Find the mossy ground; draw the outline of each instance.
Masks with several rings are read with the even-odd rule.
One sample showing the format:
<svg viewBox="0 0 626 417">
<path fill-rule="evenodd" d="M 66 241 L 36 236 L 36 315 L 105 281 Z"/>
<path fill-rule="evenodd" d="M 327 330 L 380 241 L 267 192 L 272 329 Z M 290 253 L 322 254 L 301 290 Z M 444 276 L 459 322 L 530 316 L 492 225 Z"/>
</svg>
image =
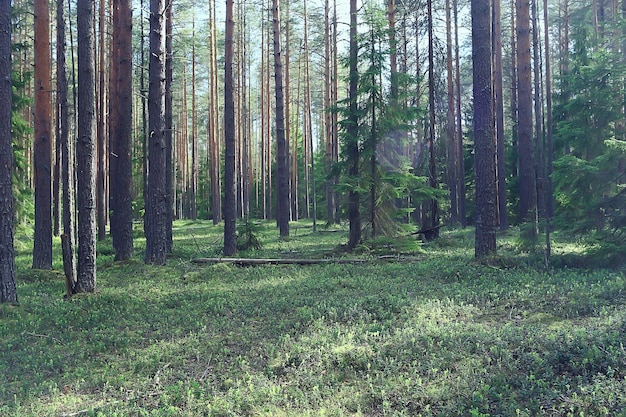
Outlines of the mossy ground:
<svg viewBox="0 0 626 417">
<path fill-rule="evenodd" d="M 59 252 L 54 272 L 32 271 L 26 245 L 18 253 L 19 306 L 0 306 L 0 416 L 50 416 L 73 415 L 112 416 L 308 416 L 537 416 L 626 416 L 626 278 L 623 271 L 564 268 L 546 271 L 542 261 L 518 254 L 510 236 L 500 237 L 500 256 L 482 264 L 473 260 L 471 230 L 445 232 L 440 240 L 420 248 L 418 262 L 377 262 L 379 250 L 362 250 L 360 256 L 373 260 L 368 264 L 349 265 L 265 266 L 244 268 L 225 264 L 195 265 L 192 258 L 220 255 L 222 229 L 207 222 L 176 222 L 174 253 L 165 267 L 146 266 L 140 261 L 143 242 L 137 238 L 137 261 L 114 263 L 110 241 L 99 243 L 98 293 L 65 299 Z M 346 240 L 344 230 L 313 232 L 309 224 L 293 224 L 291 239 L 279 241 L 273 225 L 265 222 L 260 234 L 263 248 L 240 254 L 251 257 L 324 257 L 339 254 L 337 247 Z"/>
</svg>

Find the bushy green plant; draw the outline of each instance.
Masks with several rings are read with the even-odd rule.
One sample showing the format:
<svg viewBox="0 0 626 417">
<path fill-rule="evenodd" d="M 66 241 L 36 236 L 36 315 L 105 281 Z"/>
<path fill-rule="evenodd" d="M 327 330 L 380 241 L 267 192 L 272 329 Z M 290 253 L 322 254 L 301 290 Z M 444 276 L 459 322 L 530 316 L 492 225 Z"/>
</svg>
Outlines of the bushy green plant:
<svg viewBox="0 0 626 417">
<path fill-rule="evenodd" d="M 237 227 L 237 250 L 260 250 L 263 246 L 259 236 L 263 229 L 260 222 L 251 221 L 247 216 L 239 224 Z"/>
</svg>

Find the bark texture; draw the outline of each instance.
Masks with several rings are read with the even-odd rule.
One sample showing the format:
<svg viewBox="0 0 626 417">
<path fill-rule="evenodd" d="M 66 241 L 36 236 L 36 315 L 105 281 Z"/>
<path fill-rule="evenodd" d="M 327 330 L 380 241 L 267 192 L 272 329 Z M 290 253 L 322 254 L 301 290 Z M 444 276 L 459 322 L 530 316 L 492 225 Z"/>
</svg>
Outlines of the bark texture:
<svg viewBox="0 0 626 417">
<path fill-rule="evenodd" d="M 226 0 L 226 7 L 225 39 L 224 112 L 225 159 L 224 184 L 224 200 L 223 205 L 224 229 L 224 255 L 230 256 L 236 253 L 236 223 L 235 221 L 236 209 L 235 176 L 235 116 L 233 82 L 233 51 L 234 31 L 233 8 L 233 0 Z"/>
<path fill-rule="evenodd" d="M 487 256 L 496 252 L 496 190 L 495 161 L 493 101 L 492 89 L 490 4 L 489 0 L 471 0 L 472 31 L 473 79 L 474 114 L 475 158 L 476 192 L 476 208 L 475 257 L 481 257 Z"/>
<path fill-rule="evenodd" d="M 15 279 L 16 275 L 14 251 L 13 219 L 12 168 L 13 155 L 12 148 L 11 123 L 12 98 L 11 69 L 11 6 L 9 1 L 2 1 L 0 5 L 0 303 L 17 303 L 18 299 Z"/>
<path fill-rule="evenodd" d="M 93 292 L 96 287 L 96 151 L 95 124 L 95 97 L 94 30 L 93 26 L 94 16 L 93 0 L 78 0 L 77 5 L 78 23 L 77 27 L 78 45 L 78 135 L 76 147 L 78 234 L 78 247 L 76 292 Z"/>
</svg>

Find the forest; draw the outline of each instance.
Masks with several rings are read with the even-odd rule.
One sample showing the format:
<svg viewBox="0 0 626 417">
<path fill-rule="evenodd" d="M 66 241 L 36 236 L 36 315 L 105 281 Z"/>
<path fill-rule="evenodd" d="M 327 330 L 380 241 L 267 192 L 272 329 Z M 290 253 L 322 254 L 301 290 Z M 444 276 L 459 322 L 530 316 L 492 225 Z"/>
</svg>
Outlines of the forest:
<svg viewBox="0 0 626 417">
<path fill-rule="evenodd" d="M 299 416 L 304 415 L 482 416 L 501 415 L 626 415 L 626 309 L 626 1 L 501 0 L 225 0 L 14 0 L 0 2 L 0 371 L 0 414 L 12 416 L 231 415 Z"/>
</svg>

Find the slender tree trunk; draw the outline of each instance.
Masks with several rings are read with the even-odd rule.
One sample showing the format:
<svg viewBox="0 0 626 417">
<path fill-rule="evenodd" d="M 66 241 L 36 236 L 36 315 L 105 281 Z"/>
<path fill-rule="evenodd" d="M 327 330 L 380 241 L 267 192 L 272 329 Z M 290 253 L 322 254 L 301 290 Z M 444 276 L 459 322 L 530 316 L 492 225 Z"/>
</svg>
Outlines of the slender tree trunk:
<svg viewBox="0 0 626 417">
<path fill-rule="evenodd" d="M 538 217 L 545 219 L 546 214 L 545 199 L 545 172 L 544 153 L 545 143 L 543 123 L 543 107 L 541 79 L 541 75 L 542 71 L 540 57 L 539 28 L 537 13 L 537 0 L 532 0 L 532 35 L 533 57 L 534 105 L 535 127 L 536 159 L 536 182 L 537 204 Z"/>
<path fill-rule="evenodd" d="M 346 132 L 347 139 L 346 154 L 348 165 L 348 174 L 353 181 L 359 177 L 359 162 L 360 158 L 359 143 L 359 134 L 357 106 L 358 82 L 359 82 L 358 61 L 357 18 L 357 4 L 356 0 L 350 0 L 350 18 L 349 59 L 349 90 L 348 94 L 349 106 L 348 126 Z M 352 250 L 360 243 L 361 237 L 360 192 L 354 187 L 349 191 L 348 202 L 349 236 L 348 249 Z"/>
<path fill-rule="evenodd" d="M 234 31 L 233 8 L 233 0 L 226 0 L 225 45 L 224 90 L 224 127 L 225 149 L 224 194 L 224 256 L 231 256 L 235 254 L 237 250 L 236 245 L 236 224 L 235 219 L 236 211 L 235 182 L 235 116 L 233 82 L 233 52 Z"/>
<path fill-rule="evenodd" d="M 431 188 L 438 188 L 436 168 L 435 149 L 435 101 L 434 70 L 433 15 L 432 0 L 427 0 L 428 16 L 428 34 L 429 68 L 428 73 L 429 95 L 429 137 L 428 141 L 429 145 L 429 184 Z M 422 229 L 430 232 L 425 234 L 427 240 L 436 239 L 439 235 L 439 211 L 437 199 L 431 199 L 425 206 L 427 212 L 423 219 Z"/>
<path fill-rule="evenodd" d="M 288 153 L 285 136 L 284 117 L 283 77 L 282 66 L 280 32 L 280 12 L 278 0 L 273 0 L 273 35 L 274 57 L 275 85 L 276 112 L 277 180 L 277 221 L 280 233 L 280 237 L 284 238 L 289 236 L 289 182 Z"/>
<path fill-rule="evenodd" d="M 146 264 L 162 265 L 166 263 L 167 248 L 166 217 L 167 196 L 166 187 L 166 148 L 164 131 L 165 95 L 165 0 L 150 0 L 150 46 L 148 107 L 149 119 L 149 165 L 147 205 L 146 207 L 144 225 L 146 237 L 146 248 L 144 260 Z"/>
<path fill-rule="evenodd" d="M 33 257 L 32 267 L 38 269 L 52 269 L 52 217 L 51 206 L 52 202 L 51 177 L 52 171 L 51 146 L 52 140 L 51 127 L 52 99 L 51 74 L 49 5 L 49 0 L 34 0 L 34 82 L 35 86 L 34 105 L 34 153 L 33 164 L 34 168 L 35 222 Z"/>
<path fill-rule="evenodd" d="M 529 0 L 516 0 L 517 57 L 518 71 L 518 96 L 519 148 L 519 173 L 520 195 L 519 220 L 536 224 L 536 217 L 537 199 L 533 150 L 532 93 L 531 76 L 530 41 L 530 7 Z M 531 237 L 536 234 L 535 227 L 530 227 L 529 232 Z"/>
<path fill-rule="evenodd" d="M 457 183 L 459 203 L 459 219 L 461 223 L 461 227 L 467 226 L 467 220 L 465 198 L 465 153 L 463 149 L 463 128 L 461 122 L 461 68 L 459 56 L 459 39 L 458 0 L 453 0 L 454 18 L 454 49 L 455 73 L 454 75 L 456 87 L 456 132 L 457 138 L 456 142 L 457 148 Z"/>
<path fill-rule="evenodd" d="M 111 61 L 111 68 L 118 67 L 112 72 L 118 76 L 111 84 L 111 91 L 110 98 L 112 105 L 116 107 L 115 113 L 116 117 L 111 122 L 111 131 L 115 134 L 110 136 L 110 185 L 111 233 L 116 261 L 124 261 L 130 259 L 133 255 L 132 194 L 132 134 L 131 129 L 132 107 L 132 12 L 130 0 L 114 0 L 113 26 L 114 30 L 113 47 L 115 59 Z"/>
<path fill-rule="evenodd" d="M 311 95 L 310 64 L 310 56 L 308 39 L 309 35 L 308 24 L 308 19 L 307 0 L 304 0 L 303 4 L 304 10 L 304 37 L 303 44 L 304 48 L 305 82 L 305 96 L 304 111 L 305 115 L 304 120 L 306 124 L 305 128 L 306 134 L 308 154 L 308 162 L 305 166 L 306 171 L 311 173 L 309 174 L 311 189 L 310 196 L 310 200 L 312 207 L 313 231 L 316 231 L 317 215 L 316 187 L 315 178 L 315 170 L 313 142 L 312 116 Z"/>
<path fill-rule="evenodd" d="M 12 24 L 11 19 L 11 1 L 2 1 L 0 5 L 0 214 L 0 264 L 0 303 L 18 303 L 18 298 L 16 284 L 16 274 L 14 245 L 13 222 L 14 215 L 13 208 L 12 175 L 13 157 L 11 127 L 12 112 L 11 51 L 12 40 L 11 35 Z"/>
<path fill-rule="evenodd" d="M 480 258 L 496 253 L 496 182 L 495 149 L 493 131 L 493 105 L 491 56 L 492 50 L 491 45 L 490 4 L 489 0 L 471 0 L 472 34 L 473 79 L 475 152 L 476 196 L 476 208 L 475 257 Z"/>
<path fill-rule="evenodd" d="M 78 35 L 78 67 L 79 71 L 78 86 L 78 134 L 76 150 L 77 184 L 78 236 L 77 279 L 75 292 L 95 292 L 96 284 L 96 213 L 97 209 L 96 198 L 96 160 L 97 154 L 95 132 L 95 72 L 94 29 L 92 23 L 94 19 L 93 0 L 77 0 Z"/>
<path fill-rule="evenodd" d="M 63 258 L 67 295 L 71 296 L 75 291 L 76 277 L 75 244 L 74 215 L 75 210 L 74 197 L 74 152 L 70 136 L 68 96 L 68 84 L 66 64 L 66 54 L 64 0 L 57 0 L 57 43 L 56 48 L 57 70 L 57 82 L 58 134 L 57 139 L 60 144 L 61 161 L 62 203 L 62 215 L 63 233 L 62 237 L 63 247 Z"/>
<path fill-rule="evenodd" d="M 518 168 L 519 162 L 518 137 L 518 128 L 519 124 L 518 117 L 518 105 L 517 72 L 518 68 L 517 57 L 516 19 L 515 6 L 515 0 L 511 0 L 510 6 L 511 10 L 511 35 L 510 39 L 511 61 L 511 83 L 510 87 L 511 91 L 510 96 L 511 100 L 510 104 L 511 122 L 512 149 L 513 153 L 511 174 L 514 178 L 519 176 Z"/>
<path fill-rule="evenodd" d="M 550 238 L 551 230 L 550 221 L 554 214 L 554 205 L 552 177 L 553 153 L 553 136 L 552 113 L 552 78 L 551 71 L 549 33 L 549 22 L 548 5 L 547 0 L 544 0 L 543 5 L 545 57 L 545 75 L 546 97 L 546 134 L 547 150 L 546 183 L 546 190 L 545 194 L 546 204 L 546 260 L 549 261 L 551 254 L 551 242 Z M 622 7 L 626 7 L 626 2 L 622 2 Z"/>
<path fill-rule="evenodd" d="M 453 63 L 452 48 L 452 28 L 451 7 L 450 0 L 446 0 L 445 9 L 446 7 L 446 47 L 447 91 L 448 116 L 447 123 L 448 152 L 447 159 L 447 175 L 451 206 L 450 210 L 452 223 L 457 223 L 459 218 L 458 201 L 458 174 L 457 163 L 458 157 L 457 153 L 458 149 L 456 142 L 457 137 L 455 132 L 456 128 L 454 97 Z"/>
<path fill-rule="evenodd" d="M 190 213 L 190 217 L 193 221 L 197 219 L 198 169 L 198 143 L 197 124 L 196 101 L 196 67 L 195 63 L 196 59 L 195 44 L 195 15 L 194 17 L 192 33 L 191 78 L 192 95 L 191 122 L 192 126 L 191 131 L 191 172 L 190 181 L 191 179 L 189 198 L 190 205 L 189 209 Z"/>
<path fill-rule="evenodd" d="M 147 98 L 148 92 L 145 85 L 145 70 L 146 66 L 145 57 L 145 46 L 144 23 L 143 11 L 144 9 L 144 0 L 141 0 L 140 5 L 141 16 L 140 17 L 140 30 L 141 34 L 140 41 L 140 59 L 141 57 L 140 80 L 141 106 L 142 120 L 142 192 L 144 203 L 144 212 L 148 205 L 148 134 L 147 111 Z"/>
<path fill-rule="evenodd" d="M 498 217 L 500 230 L 506 230 L 508 226 L 507 201 L 505 151 L 504 128 L 503 76 L 502 53 L 501 14 L 501 5 L 500 0 L 493 0 L 493 18 L 492 22 L 493 32 L 493 41 L 492 45 L 493 53 L 493 77 L 495 121 L 496 145 L 496 166 L 498 213 Z"/>
<path fill-rule="evenodd" d="M 173 220 L 174 216 L 173 209 L 175 199 L 174 195 L 173 156 L 173 69 L 173 16 L 172 3 L 170 2 L 166 7 L 166 49 L 165 74 L 166 78 L 165 83 L 165 123 L 166 167 L 166 191 L 167 195 L 166 200 L 166 242 L 167 252 L 171 254 L 173 247 Z"/>
<path fill-rule="evenodd" d="M 326 215 L 328 224 L 332 223 L 334 218 L 334 192 L 331 177 L 331 172 L 333 163 L 332 156 L 332 115 L 331 108 L 332 102 L 331 59 L 331 37 L 330 14 L 330 0 L 325 0 L 324 5 L 324 100 L 325 114 L 324 122 L 325 132 L 325 169 L 326 179 L 324 184 L 326 197 L 327 209 Z"/>
<path fill-rule="evenodd" d="M 210 59 L 210 81 L 209 128 L 210 178 L 212 201 L 211 208 L 213 224 L 216 225 L 221 219 L 221 188 L 219 179 L 220 169 L 218 123 L 218 95 L 217 80 L 216 37 L 215 2 L 211 1 L 209 7 L 210 37 L 209 51 Z"/>
<path fill-rule="evenodd" d="M 105 57 L 106 42 L 105 21 L 105 14 L 106 4 L 105 0 L 99 0 L 99 38 L 98 63 L 97 68 L 99 81 L 97 115 L 97 222 L 97 239 L 100 241 L 106 238 L 107 209 L 106 196 L 106 163 L 107 159 L 106 144 L 105 106 L 106 100 L 105 68 L 106 64 Z M 110 45 L 113 59 L 115 57 L 116 45 Z M 112 71 L 112 77 L 117 78 L 115 71 Z"/>
</svg>

